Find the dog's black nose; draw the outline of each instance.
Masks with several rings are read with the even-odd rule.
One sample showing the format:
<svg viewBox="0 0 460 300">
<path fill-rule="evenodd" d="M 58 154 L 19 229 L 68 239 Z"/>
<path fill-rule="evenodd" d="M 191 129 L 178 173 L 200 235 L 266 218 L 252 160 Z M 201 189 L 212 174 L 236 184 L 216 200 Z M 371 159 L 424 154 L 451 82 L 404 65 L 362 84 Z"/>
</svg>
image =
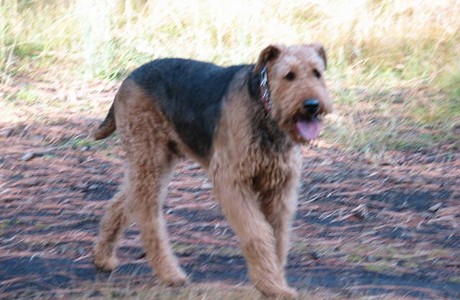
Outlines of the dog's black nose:
<svg viewBox="0 0 460 300">
<path fill-rule="evenodd" d="M 309 113 L 313 115 L 317 113 L 319 109 L 319 100 L 315 99 L 308 99 L 303 102 L 303 106 L 305 110 Z"/>
</svg>

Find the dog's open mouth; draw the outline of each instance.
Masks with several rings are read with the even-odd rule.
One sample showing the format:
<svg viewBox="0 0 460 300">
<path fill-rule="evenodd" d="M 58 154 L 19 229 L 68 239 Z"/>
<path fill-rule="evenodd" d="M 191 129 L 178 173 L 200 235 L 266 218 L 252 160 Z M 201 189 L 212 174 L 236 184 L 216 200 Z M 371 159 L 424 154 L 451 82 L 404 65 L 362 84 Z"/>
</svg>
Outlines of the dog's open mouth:
<svg viewBox="0 0 460 300">
<path fill-rule="evenodd" d="M 307 117 L 299 118 L 296 123 L 296 128 L 297 132 L 303 139 L 307 141 L 311 141 L 317 138 L 318 138 L 321 128 L 321 124 L 319 118 L 316 116 L 311 116 Z"/>
</svg>

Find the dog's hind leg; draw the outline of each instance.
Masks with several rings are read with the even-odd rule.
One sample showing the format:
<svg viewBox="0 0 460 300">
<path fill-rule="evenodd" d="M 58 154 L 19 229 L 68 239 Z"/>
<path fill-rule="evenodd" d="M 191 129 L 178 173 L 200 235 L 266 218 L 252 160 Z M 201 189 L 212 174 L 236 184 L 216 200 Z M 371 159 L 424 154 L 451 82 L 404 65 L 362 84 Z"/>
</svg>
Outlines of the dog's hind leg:
<svg viewBox="0 0 460 300">
<path fill-rule="evenodd" d="M 180 156 L 173 138 L 173 129 L 162 113 L 152 103 L 153 99 L 134 83 L 130 82 L 125 82 L 121 95 L 115 106 L 115 111 L 117 127 L 124 149 L 127 153 L 128 167 L 128 174 L 126 208 L 129 214 L 138 226 L 145 249 L 148 262 L 154 270 L 163 284 L 176 286 L 184 284 L 187 279 L 172 251 L 167 232 L 163 212 L 163 201 L 166 195 L 168 183 L 174 166 Z"/>
<path fill-rule="evenodd" d="M 181 269 L 177 260 L 172 251 L 168 236 L 163 213 L 163 201 L 166 193 L 171 171 L 171 166 L 166 166 L 150 165 L 145 165 L 130 166 L 131 192 L 128 199 L 128 208 L 139 228 L 141 236 L 146 252 L 147 260 L 156 273 L 162 283 L 166 285 L 175 286 L 183 285 L 188 280 L 185 274 Z"/>
<path fill-rule="evenodd" d="M 127 218 L 125 210 L 126 192 L 126 186 L 123 186 L 121 190 L 115 195 L 106 211 L 102 220 L 101 219 L 99 236 L 94 249 L 94 262 L 98 268 L 107 271 L 113 270 L 118 265 L 118 261 L 116 257 L 115 250 L 116 244 L 122 234 L 127 222 Z"/>
</svg>

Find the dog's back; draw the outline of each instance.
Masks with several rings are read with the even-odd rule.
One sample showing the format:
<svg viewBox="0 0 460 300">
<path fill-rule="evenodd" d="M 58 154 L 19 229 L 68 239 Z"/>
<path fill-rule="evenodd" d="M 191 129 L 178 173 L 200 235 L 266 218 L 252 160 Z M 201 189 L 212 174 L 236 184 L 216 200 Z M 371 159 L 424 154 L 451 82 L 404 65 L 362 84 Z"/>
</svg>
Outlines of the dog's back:
<svg viewBox="0 0 460 300">
<path fill-rule="evenodd" d="M 229 84 L 234 76 L 243 66 L 220 67 L 213 64 L 191 60 L 181 59 L 159 59 L 144 65 L 134 71 L 128 78 L 132 80 L 145 89 L 155 103 L 170 121 L 184 143 L 200 156 L 205 156 L 209 153 L 214 132 L 220 116 L 222 103 Z"/>
<path fill-rule="evenodd" d="M 185 59 L 170 58 L 155 60 L 143 65 L 132 72 L 126 80 L 136 82 L 150 97 L 153 104 L 157 106 L 171 123 L 179 136 L 188 147 L 197 155 L 202 157 L 209 154 L 216 126 L 220 117 L 222 103 L 225 99 L 225 94 L 232 79 L 237 72 L 245 68 L 249 70 L 248 66 L 242 65 L 222 67 L 209 63 Z M 101 139 L 111 134 L 115 129 L 114 109 L 112 105 L 106 118 L 94 135 L 96 139 Z"/>
</svg>

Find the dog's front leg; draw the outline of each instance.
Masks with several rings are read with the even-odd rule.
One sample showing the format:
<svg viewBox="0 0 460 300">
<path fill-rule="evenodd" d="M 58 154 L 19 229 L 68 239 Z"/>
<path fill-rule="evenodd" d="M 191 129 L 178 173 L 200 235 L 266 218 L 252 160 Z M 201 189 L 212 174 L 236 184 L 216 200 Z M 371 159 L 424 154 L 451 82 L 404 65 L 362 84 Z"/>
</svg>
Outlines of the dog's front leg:
<svg viewBox="0 0 460 300">
<path fill-rule="evenodd" d="M 289 247 L 289 242 L 291 226 L 297 202 L 297 193 L 295 189 L 284 188 L 284 190 L 267 199 L 261 199 L 261 208 L 266 218 L 273 229 L 275 238 L 276 250 L 282 273 L 284 274 L 284 269 L 286 264 Z"/>
<path fill-rule="evenodd" d="M 260 200 L 261 209 L 267 220 L 273 229 L 276 243 L 276 249 L 279 262 L 283 272 L 287 259 L 289 247 L 289 241 L 292 222 L 295 214 L 297 204 L 299 179 L 300 175 L 300 166 L 302 162 L 298 161 L 289 168 L 290 172 L 283 184 L 278 185 L 275 189 L 261 195 Z"/>
<path fill-rule="evenodd" d="M 257 202 L 257 197 L 250 187 L 236 181 L 232 182 L 221 178 L 214 178 L 214 191 L 216 196 L 229 223 L 239 238 L 242 251 L 247 261 L 250 279 L 258 290 L 265 295 L 269 296 L 295 298 L 298 295 L 294 289 L 289 288 L 284 277 L 284 273 L 277 254 L 275 237 L 273 229 L 266 219 Z"/>
</svg>

